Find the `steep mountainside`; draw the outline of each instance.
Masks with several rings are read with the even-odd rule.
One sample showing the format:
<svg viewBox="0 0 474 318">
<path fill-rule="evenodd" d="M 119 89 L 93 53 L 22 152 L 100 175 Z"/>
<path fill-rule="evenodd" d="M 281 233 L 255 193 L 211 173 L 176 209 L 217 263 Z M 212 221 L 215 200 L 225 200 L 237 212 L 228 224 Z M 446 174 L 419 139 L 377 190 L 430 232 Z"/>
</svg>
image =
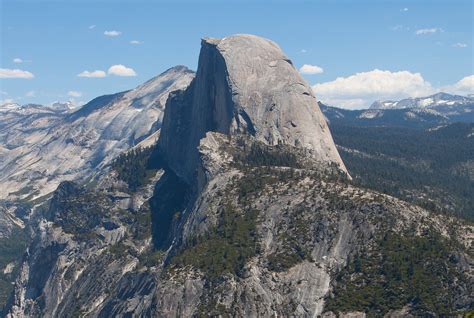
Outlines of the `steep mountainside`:
<svg viewBox="0 0 474 318">
<path fill-rule="evenodd" d="M 338 148 L 355 181 L 361 185 L 415 203 L 431 210 L 474 220 L 474 124 L 456 123 L 434 129 L 425 130 L 396 127 L 357 127 L 332 124 L 331 129 Z"/>
<path fill-rule="evenodd" d="M 361 185 L 420 205 L 435 211 L 456 215 L 470 220 L 474 220 L 474 180 L 474 163 L 472 159 L 474 156 L 473 119 L 466 114 L 460 118 L 456 116 L 442 116 L 429 109 L 375 109 L 352 111 L 321 105 L 322 111 L 329 121 L 331 130 L 341 155 L 356 181 Z M 456 112 L 457 107 L 453 106 L 452 112 Z"/>
<path fill-rule="evenodd" d="M 0 184 L 3 189 L 9 189 L 0 193 L 0 199 L 16 199 L 31 200 L 52 192 L 62 180 L 75 180 L 90 176 L 120 153 L 141 141 L 160 128 L 165 103 L 169 92 L 186 87 L 193 77 L 193 72 L 184 67 L 175 67 L 133 90 L 113 95 L 100 97 L 90 102 L 76 112 L 71 113 L 49 108 L 33 106 L 6 109 L 0 113 L 0 151 L 2 160 L 0 162 Z"/>
<path fill-rule="evenodd" d="M 11 297 L 5 310 L 7 317 L 119 317 L 272 316 L 335 317 L 335 312 L 376 316 L 405 314 L 415 316 L 454 315 L 472 309 L 473 264 L 472 249 L 474 228 L 455 219 L 437 215 L 387 195 L 360 188 L 351 183 L 312 93 L 287 58 L 273 42 L 255 36 L 236 35 L 222 39 L 203 39 L 197 75 L 188 88 L 169 94 L 158 144 L 152 148 L 136 149 L 117 158 L 95 183 L 62 182 L 49 202 L 35 209 L 31 228 L 34 238 L 23 260 Z"/>
<path fill-rule="evenodd" d="M 21 106 L 14 104 L 7 104 L 0 107 L 0 189 L 0 254 L 0 308 L 4 304 L 17 270 L 18 260 L 24 252 L 28 239 L 24 229 L 29 230 L 29 223 L 36 221 L 31 213 L 31 207 L 42 203 L 51 192 L 64 180 L 88 181 L 105 172 L 107 166 L 113 158 L 133 147 L 142 147 L 156 142 L 161 125 L 164 108 L 169 92 L 186 87 L 195 74 L 182 65 L 171 69 L 130 91 L 96 98 L 77 111 L 69 104 L 56 103 L 48 107 L 32 104 Z"/>
<path fill-rule="evenodd" d="M 450 219 L 440 217 L 391 197 L 352 186 L 339 174 L 320 170 L 317 161 L 310 160 L 302 150 L 289 146 L 268 146 L 251 138 L 208 133 L 200 147 L 201 161 L 210 181 L 196 199 L 187 204 L 186 186 L 169 170 L 149 170 L 150 178 L 135 192 L 113 172 L 91 190 L 69 183 L 63 183 L 45 208 L 16 283 L 10 309 L 10 317 L 29 316 L 72 317 L 82 315 L 94 317 L 125 316 L 168 316 L 219 315 L 260 316 L 281 315 L 314 316 L 327 310 L 347 312 L 360 311 L 379 316 L 403 308 L 415 315 L 427 315 L 430 311 L 445 315 L 467 310 L 472 302 L 472 260 L 466 251 L 472 242 L 473 229 Z M 173 233 L 171 249 L 162 244 L 163 233 Z M 359 278 L 352 283 L 346 282 L 351 274 Z M 129 162 L 140 162 L 140 153 Z M 152 240 L 162 248 L 153 247 Z"/>
</svg>

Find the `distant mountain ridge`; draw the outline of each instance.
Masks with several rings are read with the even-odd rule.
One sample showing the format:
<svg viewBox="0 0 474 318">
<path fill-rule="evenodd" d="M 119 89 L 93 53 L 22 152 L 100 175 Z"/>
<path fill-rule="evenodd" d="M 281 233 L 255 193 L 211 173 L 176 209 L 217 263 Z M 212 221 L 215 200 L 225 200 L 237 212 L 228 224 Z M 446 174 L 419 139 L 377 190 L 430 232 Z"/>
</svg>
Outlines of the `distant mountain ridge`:
<svg viewBox="0 0 474 318">
<path fill-rule="evenodd" d="M 395 127 L 426 128 L 458 122 L 462 122 L 469 123 L 474 122 L 474 98 L 448 94 L 444 93 L 439 93 L 428 97 L 412 98 L 396 101 L 375 101 L 369 109 L 359 110 L 349 110 L 325 105 L 320 102 L 320 106 L 327 120 L 332 124 L 337 124 L 359 126 L 378 126 Z"/>
<path fill-rule="evenodd" d="M 76 111 L 70 103 L 55 103 L 50 106 L 5 104 L 0 107 L 0 156 L 0 186 L 5 190 L 0 195 L 0 199 L 30 199 L 40 197 L 53 191 L 61 181 L 81 178 L 91 173 L 95 169 L 106 164 L 123 151 L 127 150 L 153 134 L 160 126 L 167 97 L 170 92 L 188 86 L 195 73 L 183 66 L 176 66 L 132 90 L 96 98 Z"/>
<path fill-rule="evenodd" d="M 419 108 L 435 108 L 441 106 L 446 106 L 457 107 L 463 105 L 468 105 L 474 103 L 474 97 L 467 97 L 458 95 L 454 95 L 441 92 L 436 94 L 425 97 L 409 98 L 398 101 L 375 101 L 370 107 L 370 109 L 396 109 Z"/>
<path fill-rule="evenodd" d="M 53 103 L 50 105 L 33 104 L 33 103 L 21 105 L 16 103 L 5 103 L 0 105 L 0 113 L 5 113 L 9 112 L 13 113 L 22 114 L 24 115 L 29 114 L 43 112 L 71 112 L 79 108 L 71 101 L 61 102 L 58 101 Z"/>
</svg>

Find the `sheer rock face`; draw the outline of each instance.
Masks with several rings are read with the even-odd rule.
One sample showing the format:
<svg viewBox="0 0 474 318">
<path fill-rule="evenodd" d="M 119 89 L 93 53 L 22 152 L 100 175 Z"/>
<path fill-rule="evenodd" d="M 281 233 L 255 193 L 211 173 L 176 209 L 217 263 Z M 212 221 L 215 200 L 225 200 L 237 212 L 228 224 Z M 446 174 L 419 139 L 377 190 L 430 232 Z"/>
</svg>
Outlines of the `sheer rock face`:
<svg viewBox="0 0 474 318">
<path fill-rule="evenodd" d="M 269 145 L 281 143 L 308 149 L 313 157 L 325 164 L 334 163 L 346 172 L 344 165 L 336 149 L 327 125 L 309 85 L 304 80 L 281 49 L 272 41 L 252 35 L 236 35 L 218 39 L 203 38 L 197 75 L 187 90 L 175 92 L 169 99 L 165 114 L 159 145 L 169 164 L 176 173 L 189 182 L 193 180 L 198 162 L 198 144 L 209 130 L 229 134 L 248 133 Z"/>
</svg>

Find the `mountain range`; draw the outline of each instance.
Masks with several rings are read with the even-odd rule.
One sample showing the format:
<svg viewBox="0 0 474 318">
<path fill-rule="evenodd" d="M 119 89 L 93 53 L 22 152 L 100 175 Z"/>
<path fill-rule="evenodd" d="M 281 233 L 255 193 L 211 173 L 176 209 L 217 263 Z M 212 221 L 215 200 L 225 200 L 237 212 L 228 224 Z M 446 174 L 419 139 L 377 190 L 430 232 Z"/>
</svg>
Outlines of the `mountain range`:
<svg viewBox="0 0 474 318">
<path fill-rule="evenodd" d="M 414 98 L 406 99 L 396 102 L 391 101 L 383 102 L 374 102 L 370 108 L 365 110 L 349 110 L 328 106 L 320 103 L 320 106 L 328 121 L 334 123 L 347 125 L 397 127 L 428 128 L 457 122 L 474 123 L 474 98 L 439 93 L 425 98 Z"/>
<path fill-rule="evenodd" d="M 440 92 L 436 94 L 426 97 L 411 98 L 403 99 L 399 101 L 377 101 L 373 103 L 370 107 L 370 109 L 395 109 L 418 108 L 434 108 L 443 107 L 460 108 L 460 106 L 468 105 L 472 105 L 474 102 L 474 98 L 448 94 Z"/>
<path fill-rule="evenodd" d="M 382 191 L 378 183 L 359 182 L 364 171 L 349 154 L 382 157 L 379 150 L 348 142 L 341 127 L 411 127 L 441 129 L 469 112 L 456 115 L 438 112 L 430 122 L 414 109 L 374 109 L 353 112 L 319 105 L 310 87 L 275 42 L 252 35 L 234 35 L 220 39 L 202 38 L 197 73 L 179 65 L 130 91 L 99 97 L 80 108 L 6 105 L 0 112 L 1 177 L 0 212 L 0 243 L 5 252 L 0 253 L 0 284 L 5 317 L 97 317 L 292 316 L 313 317 L 418 316 L 457 315 L 473 309 L 473 225 L 452 213 L 443 213 L 390 191 Z M 469 148 L 469 128 L 461 128 Z M 382 112 L 373 117 L 363 112 Z"/>
<path fill-rule="evenodd" d="M 132 90 L 115 94 L 98 97 L 77 110 L 71 110 L 69 105 L 56 103 L 49 107 L 37 105 L 27 105 L 19 107 L 10 104 L 0 107 L 2 119 L 0 123 L 0 153 L 2 157 L 0 164 L 0 181 L 3 188 L 9 190 L 0 192 L 0 199 L 9 199 L 34 200 L 50 193 L 64 180 L 80 180 L 91 177 L 112 159 L 122 152 L 149 138 L 156 139 L 156 135 L 152 136 L 160 127 L 166 100 L 170 92 L 187 86 L 194 76 L 193 72 L 182 66 L 178 66 L 171 69 Z"/>
</svg>

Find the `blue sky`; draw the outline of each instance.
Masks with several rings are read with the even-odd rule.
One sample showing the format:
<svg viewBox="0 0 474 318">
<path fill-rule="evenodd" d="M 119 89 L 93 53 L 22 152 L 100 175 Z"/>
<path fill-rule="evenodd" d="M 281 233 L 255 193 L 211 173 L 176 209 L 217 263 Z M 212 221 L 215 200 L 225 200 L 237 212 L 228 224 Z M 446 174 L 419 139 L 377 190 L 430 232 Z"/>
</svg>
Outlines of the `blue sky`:
<svg viewBox="0 0 474 318">
<path fill-rule="evenodd" d="M 130 89 L 171 67 L 180 63 L 196 70 L 201 36 L 221 37 L 236 33 L 252 33 L 272 39 L 279 44 L 298 69 L 306 64 L 303 75 L 314 88 L 317 97 L 327 103 L 348 108 L 365 108 L 375 99 L 392 99 L 413 96 L 421 96 L 441 90 L 462 94 L 473 94 L 473 1 L 269 1 L 52 1 L 0 0 L 1 44 L 0 100 L 20 103 L 48 103 L 71 99 L 78 103 L 85 102 L 99 95 Z M 94 74 L 105 77 L 80 77 L 81 72 L 103 71 Z"/>
</svg>

